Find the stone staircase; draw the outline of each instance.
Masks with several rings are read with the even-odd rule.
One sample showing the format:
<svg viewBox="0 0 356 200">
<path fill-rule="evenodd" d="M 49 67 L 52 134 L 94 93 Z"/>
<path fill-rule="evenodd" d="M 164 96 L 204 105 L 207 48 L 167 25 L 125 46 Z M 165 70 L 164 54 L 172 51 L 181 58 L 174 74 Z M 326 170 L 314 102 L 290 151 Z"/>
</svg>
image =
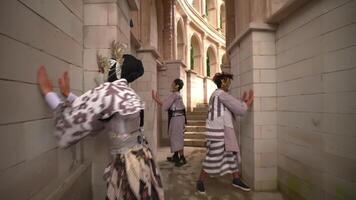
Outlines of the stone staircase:
<svg viewBox="0 0 356 200">
<path fill-rule="evenodd" d="M 193 109 L 193 112 L 188 112 L 187 115 L 187 122 L 186 131 L 184 137 L 184 144 L 185 146 L 194 147 L 205 147 L 206 140 L 205 139 L 205 122 L 207 117 L 208 109 L 207 104 L 198 104 L 196 108 Z"/>
</svg>

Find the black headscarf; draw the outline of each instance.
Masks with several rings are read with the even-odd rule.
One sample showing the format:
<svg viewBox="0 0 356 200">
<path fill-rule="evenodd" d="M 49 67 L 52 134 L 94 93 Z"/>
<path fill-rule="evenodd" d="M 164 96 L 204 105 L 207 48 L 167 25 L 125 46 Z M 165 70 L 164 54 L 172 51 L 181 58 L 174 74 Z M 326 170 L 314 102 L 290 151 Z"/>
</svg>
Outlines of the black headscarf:
<svg viewBox="0 0 356 200">
<path fill-rule="evenodd" d="M 137 79 L 138 78 L 143 75 L 144 71 L 143 65 L 141 61 L 142 60 L 140 60 L 133 56 L 128 54 L 124 54 L 123 56 L 124 60 L 122 65 L 121 68 L 121 77 L 117 77 L 116 74 L 116 65 L 118 65 L 118 63 L 115 64 L 111 66 L 109 71 L 108 74 L 108 82 L 112 82 L 117 80 L 121 78 L 125 79 L 130 83 Z"/>
</svg>

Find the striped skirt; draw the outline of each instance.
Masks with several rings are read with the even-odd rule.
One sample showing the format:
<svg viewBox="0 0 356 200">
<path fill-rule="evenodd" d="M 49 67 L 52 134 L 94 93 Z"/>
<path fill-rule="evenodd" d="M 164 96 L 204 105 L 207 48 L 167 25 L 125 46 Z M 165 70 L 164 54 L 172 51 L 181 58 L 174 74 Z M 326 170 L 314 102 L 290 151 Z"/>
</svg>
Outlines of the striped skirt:
<svg viewBox="0 0 356 200">
<path fill-rule="evenodd" d="M 229 152 L 225 151 L 225 145 L 224 141 L 212 141 L 208 140 L 207 143 L 207 151 L 205 159 L 203 161 L 203 170 L 209 174 L 211 176 L 221 176 L 227 173 L 231 173 L 239 171 L 238 170 L 238 158 L 236 153 L 234 152 Z"/>
</svg>

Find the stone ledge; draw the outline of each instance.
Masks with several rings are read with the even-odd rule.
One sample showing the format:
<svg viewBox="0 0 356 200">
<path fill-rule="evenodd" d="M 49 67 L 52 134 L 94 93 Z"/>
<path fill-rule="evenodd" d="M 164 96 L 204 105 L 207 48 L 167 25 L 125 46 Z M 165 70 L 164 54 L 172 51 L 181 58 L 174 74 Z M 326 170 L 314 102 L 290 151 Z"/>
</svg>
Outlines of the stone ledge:
<svg viewBox="0 0 356 200">
<path fill-rule="evenodd" d="M 310 0 L 287 0 L 287 2 L 280 8 L 275 12 L 268 16 L 267 17 L 265 21 L 267 23 L 278 23 L 291 14 L 299 8 L 305 4 L 310 2 Z"/>
<path fill-rule="evenodd" d="M 143 47 L 145 48 L 141 48 L 137 50 L 137 53 L 151 53 L 153 56 L 154 57 L 157 59 L 157 58 L 162 57 L 158 51 L 155 47 Z"/>
<path fill-rule="evenodd" d="M 227 48 L 227 52 L 231 52 L 236 46 L 240 44 L 244 37 L 248 35 L 250 33 L 254 31 L 262 31 L 273 32 L 276 30 L 276 26 L 270 24 L 258 22 L 251 22 L 248 27 L 237 36 L 231 43 Z"/>
</svg>

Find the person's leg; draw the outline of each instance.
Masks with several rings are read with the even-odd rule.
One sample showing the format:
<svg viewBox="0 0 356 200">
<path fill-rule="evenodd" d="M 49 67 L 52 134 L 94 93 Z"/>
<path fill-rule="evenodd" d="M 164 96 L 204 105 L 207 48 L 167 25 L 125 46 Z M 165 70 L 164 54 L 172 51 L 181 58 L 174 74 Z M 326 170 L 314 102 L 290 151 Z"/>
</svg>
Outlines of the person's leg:
<svg viewBox="0 0 356 200">
<path fill-rule="evenodd" d="M 204 182 L 208 176 L 208 173 L 206 172 L 202 169 L 199 177 L 198 181 L 200 181 Z"/>
<path fill-rule="evenodd" d="M 185 148 L 182 149 L 178 151 L 179 157 L 178 161 L 175 162 L 175 164 L 178 168 L 179 167 L 187 163 L 185 158 L 183 149 Z"/>
<path fill-rule="evenodd" d="M 236 171 L 232 173 L 232 175 L 233 179 L 238 178 L 240 178 L 239 173 L 239 171 Z"/>
<path fill-rule="evenodd" d="M 208 176 L 208 172 L 207 174 L 202 168 L 200 175 L 199 174 L 199 178 L 196 184 L 196 188 L 199 193 L 205 194 L 205 191 L 204 182 Z"/>
<path fill-rule="evenodd" d="M 236 171 L 232 173 L 232 179 L 233 177 L 232 184 L 233 186 L 238 188 L 244 191 L 249 191 L 251 190 L 249 186 L 248 187 L 245 183 L 244 184 L 240 178 L 239 171 Z"/>
<path fill-rule="evenodd" d="M 174 153 L 171 157 L 167 157 L 167 160 L 171 162 L 175 162 L 180 160 L 179 159 L 178 151 L 174 152 Z"/>
</svg>

